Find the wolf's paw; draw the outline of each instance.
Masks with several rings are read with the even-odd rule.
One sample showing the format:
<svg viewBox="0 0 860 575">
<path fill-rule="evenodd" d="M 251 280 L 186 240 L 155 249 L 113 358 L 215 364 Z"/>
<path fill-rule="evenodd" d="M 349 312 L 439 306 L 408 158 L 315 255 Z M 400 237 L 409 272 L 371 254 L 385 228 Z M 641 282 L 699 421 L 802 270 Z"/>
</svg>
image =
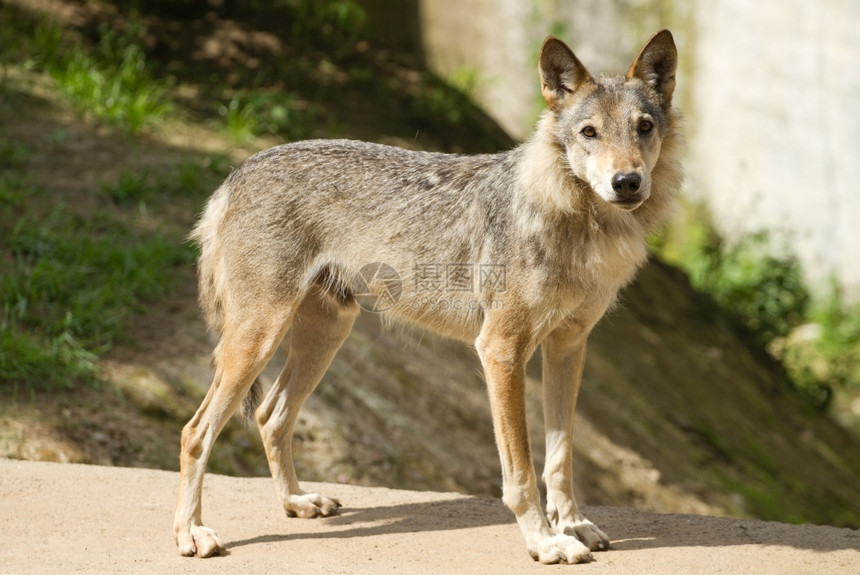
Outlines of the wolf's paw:
<svg viewBox="0 0 860 575">
<path fill-rule="evenodd" d="M 557 529 L 557 531 L 576 538 L 592 551 L 602 551 L 610 548 L 610 541 L 607 535 L 589 520 L 585 519 L 566 526 L 562 529 Z"/>
<path fill-rule="evenodd" d="M 557 534 L 549 536 L 543 536 L 533 542 L 528 543 L 528 551 L 534 560 L 539 561 L 544 564 L 572 564 L 589 562 L 594 559 L 590 551 L 578 538 L 563 534 Z"/>
<path fill-rule="evenodd" d="M 302 493 L 290 495 L 284 504 L 286 514 L 290 517 L 309 518 L 324 517 L 336 515 L 341 505 L 339 501 L 332 498 L 328 498 L 316 493 Z"/>
<path fill-rule="evenodd" d="M 189 530 L 183 533 L 177 533 L 176 538 L 177 545 L 182 556 L 191 557 L 197 556 L 203 558 L 218 554 L 224 551 L 224 547 L 216 533 L 213 529 L 203 526 L 192 526 Z"/>
</svg>

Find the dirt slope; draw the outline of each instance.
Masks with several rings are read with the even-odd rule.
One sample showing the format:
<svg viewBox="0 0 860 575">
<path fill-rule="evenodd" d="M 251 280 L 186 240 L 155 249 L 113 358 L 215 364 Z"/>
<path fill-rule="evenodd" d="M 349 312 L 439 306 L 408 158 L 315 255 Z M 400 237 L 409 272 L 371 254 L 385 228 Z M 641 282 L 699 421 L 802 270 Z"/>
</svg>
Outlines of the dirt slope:
<svg viewBox="0 0 860 575">
<path fill-rule="evenodd" d="M 495 499 L 446 493 L 416 492 L 316 483 L 312 487 L 338 497 L 346 504 L 341 516 L 322 520 L 287 520 L 277 505 L 270 480 L 209 475 L 205 487 L 204 518 L 218 529 L 227 546 L 228 555 L 206 560 L 181 558 L 174 547 L 170 520 L 178 477 L 175 472 L 0 460 L 0 571 L 12 575 L 71 572 L 140 574 L 163 573 L 347 574 L 396 573 L 422 574 L 627 573 L 754 573 L 758 575 L 805 574 L 850 575 L 860 567 L 860 532 L 829 527 L 795 526 L 757 521 L 643 513 L 629 508 L 589 507 L 586 512 L 613 537 L 613 549 L 597 555 L 594 563 L 576 566 L 540 566 L 528 557 L 511 514 Z"/>
</svg>

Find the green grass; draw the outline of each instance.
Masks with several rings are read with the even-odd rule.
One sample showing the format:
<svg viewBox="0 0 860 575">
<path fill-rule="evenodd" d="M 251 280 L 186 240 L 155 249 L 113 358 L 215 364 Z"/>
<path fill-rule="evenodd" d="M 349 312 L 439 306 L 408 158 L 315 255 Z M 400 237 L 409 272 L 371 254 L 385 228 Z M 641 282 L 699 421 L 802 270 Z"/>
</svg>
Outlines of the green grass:
<svg viewBox="0 0 860 575">
<path fill-rule="evenodd" d="M 32 184 L 26 168 L 33 151 L 11 139 L 0 136 L 0 359 L 0 384 L 33 389 L 61 389 L 96 380 L 99 357 L 121 339 L 136 315 L 172 289 L 177 266 L 190 265 L 195 255 L 179 234 L 152 229 L 153 219 L 141 219 L 148 205 L 198 198 L 214 177 L 227 171 L 226 158 L 211 157 L 207 166 L 195 161 L 180 161 L 170 167 L 128 168 L 89 193 L 108 201 L 84 216 Z M 141 45 L 146 30 L 133 15 L 121 24 L 100 26 L 94 44 L 85 42 L 73 29 L 14 10 L 15 26 L 3 18 L 0 46 L 12 62 L 50 77 L 55 88 L 84 116 L 133 134 L 157 123 L 171 111 L 168 80 L 156 78 Z M 296 129 L 296 114 L 289 96 L 252 95 L 242 104 L 251 135 Z M 60 131 L 51 138 L 55 144 L 64 145 L 65 133 Z"/>
<path fill-rule="evenodd" d="M 40 338 L 4 322 L 0 322 L 0 384 L 6 383 L 16 387 L 23 385 L 31 389 L 55 389 L 70 388 L 82 382 L 86 383 L 95 381 L 97 355 L 87 349 L 67 331 L 52 338 Z"/>
<path fill-rule="evenodd" d="M 0 175 L 0 259 L 0 383 L 52 389 L 68 387 L 95 380 L 98 357 L 122 338 L 134 316 L 171 290 L 177 266 L 191 264 L 195 253 L 180 237 L 157 230 L 138 229 L 130 218 L 137 212 L 124 213 L 121 204 L 163 200 L 200 191 L 203 168 L 191 162 L 179 163 L 159 180 L 143 173 L 123 172 L 117 183 L 100 191 L 118 205 L 121 211 L 100 209 L 82 218 L 60 202 L 45 215 L 43 206 L 52 205 L 46 192 L 31 184 L 25 173 L 25 154 L 21 149 L 11 154 L 2 153 L 15 145 L 0 141 L 0 163 L 8 156 L 21 159 Z"/>
<path fill-rule="evenodd" d="M 426 121 L 439 125 L 458 126 L 464 122 L 466 112 L 471 104 L 470 96 L 456 87 L 428 73 L 423 80 L 423 85 L 417 96 L 417 107 L 418 115 Z M 457 79 L 458 82 L 474 82 L 475 78 L 470 79 L 465 76 Z M 469 88 L 474 90 L 474 83 Z"/>
<path fill-rule="evenodd" d="M 145 205 L 167 197 L 196 197 L 202 189 L 208 189 L 210 177 L 224 178 L 229 171 L 224 165 L 226 159 L 222 157 L 214 157 L 207 160 L 204 165 L 193 161 L 183 161 L 167 169 L 161 168 L 154 170 L 137 169 L 123 170 L 115 181 L 102 183 L 102 192 L 118 206 Z"/>
<path fill-rule="evenodd" d="M 14 208 L 22 203 L 26 195 L 26 180 L 22 175 L 6 172 L 0 173 L 0 215 L 11 212 Z"/>
<path fill-rule="evenodd" d="M 0 168 L 19 168 L 24 166 L 31 154 L 30 148 L 16 142 L 5 141 L 0 143 Z"/>
<path fill-rule="evenodd" d="M 9 240 L 12 262 L 0 285 L 3 308 L 13 321 L 53 337 L 67 332 L 77 339 L 94 348 L 112 344 L 131 314 L 142 309 L 142 304 L 166 293 L 173 266 L 190 260 L 181 244 L 157 234 L 142 238 L 116 222 L 98 218 L 93 223 L 70 217 L 58 208 L 47 222 L 24 217 L 11 232 Z"/>
<path fill-rule="evenodd" d="M 222 119 L 224 129 L 232 140 L 238 143 L 244 143 L 252 141 L 257 137 L 265 134 L 281 136 L 289 140 L 299 140 L 307 137 L 309 131 L 306 127 L 313 114 L 306 110 L 298 110 L 295 97 L 289 94 L 252 91 L 235 93 L 227 103 L 219 107 L 218 112 Z"/>
<path fill-rule="evenodd" d="M 139 41 L 144 28 L 132 18 L 121 31 L 102 26 L 100 30 L 100 40 L 94 48 L 89 48 L 81 42 L 67 39 L 59 25 L 49 22 L 36 23 L 33 38 L 33 64 L 48 74 L 53 80 L 58 90 L 66 96 L 80 113 L 133 133 L 137 133 L 165 117 L 172 110 L 167 94 L 168 83 L 154 77 Z"/>
<path fill-rule="evenodd" d="M 798 389 L 817 409 L 826 410 L 830 404 L 835 388 L 860 390 L 860 305 L 847 305 L 838 287 L 832 287 L 829 293 L 815 292 L 807 286 L 800 262 L 785 245 L 778 245 L 767 232 L 753 233 L 729 243 L 716 231 L 709 214 L 702 206 L 686 205 L 684 212 L 688 217 L 655 241 L 654 248 L 670 262 L 686 270 L 694 287 L 712 296 L 717 303 L 745 325 L 754 338 L 782 363 Z"/>
<path fill-rule="evenodd" d="M 45 221 L 26 214 L 12 230 L 2 230 L 8 239 L 0 283 L 0 332 L 0 380 L 21 381 L 33 385 L 65 383 L 92 378 L 96 358 L 119 340 L 134 315 L 142 311 L 147 304 L 169 292 L 175 267 L 182 264 L 190 265 L 193 255 L 181 241 L 156 233 L 143 236 L 109 217 L 95 217 L 91 222 L 72 216 L 60 206 Z"/>
<path fill-rule="evenodd" d="M 810 328 L 806 333 L 796 333 L 772 346 L 775 353 L 781 360 L 797 385 L 808 393 L 814 404 L 823 408 L 828 406 L 833 398 L 834 389 L 844 388 L 856 392 L 860 389 L 860 304 L 848 305 L 838 287 L 832 287 L 829 294 L 813 300 L 806 319 Z"/>
<path fill-rule="evenodd" d="M 102 189 L 106 195 L 112 199 L 117 205 L 126 205 L 130 204 L 150 201 L 158 191 L 156 186 L 152 184 L 149 177 L 145 172 L 137 171 L 122 171 L 116 182 L 103 184 Z"/>
<path fill-rule="evenodd" d="M 353 41 L 363 35 L 367 22 L 367 13 L 361 5 L 354 0 L 278 0 L 276 2 L 289 7 L 296 15 L 291 33 L 294 39 L 313 37 L 318 41 L 327 41 L 332 44 L 348 41 Z"/>
<path fill-rule="evenodd" d="M 786 249 L 775 246 L 766 231 L 746 236 L 728 246 L 715 232 L 705 239 L 698 258 L 690 262 L 689 269 L 693 283 L 710 294 L 725 308 L 736 314 L 764 345 L 778 338 L 788 337 L 792 330 L 806 321 L 812 296 L 804 283 L 800 261 Z"/>
</svg>

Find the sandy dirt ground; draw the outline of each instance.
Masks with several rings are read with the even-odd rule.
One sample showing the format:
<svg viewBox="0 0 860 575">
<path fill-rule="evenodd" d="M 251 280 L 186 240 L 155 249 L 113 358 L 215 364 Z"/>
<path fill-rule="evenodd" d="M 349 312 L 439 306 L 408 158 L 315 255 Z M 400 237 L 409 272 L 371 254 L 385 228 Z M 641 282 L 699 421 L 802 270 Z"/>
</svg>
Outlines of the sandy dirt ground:
<svg viewBox="0 0 860 575">
<path fill-rule="evenodd" d="M 204 491 L 204 522 L 217 529 L 228 550 L 225 555 L 205 560 L 180 557 L 175 550 L 171 524 L 179 474 L 165 471 L 32 462 L 0 459 L 0 574 L 57 573 L 144 573 L 365 574 L 382 573 L 433 574 L 616 573 L 621 574 L 666 573 L 676 574 L 751 573 L 759 575 L 816 574 L 860 574 L 860 531 L 822 526 L 784 524 L 713 517 L 649 514 L 626 508 L 592 507 L 584 511 L 612 537 L 612 550 L 595 554 L 594 563 L 572 566 L 541 566 L 530 559 L 511 515 L 498 500 L 447 493 L 414 492 L 331 484 L 305 484 L 310 488 L 341 499 L 345 506 L 338 517 L 313 520 L 288 519 L 279 508 L 270 479 L 207 475 Z"/>
</svg>

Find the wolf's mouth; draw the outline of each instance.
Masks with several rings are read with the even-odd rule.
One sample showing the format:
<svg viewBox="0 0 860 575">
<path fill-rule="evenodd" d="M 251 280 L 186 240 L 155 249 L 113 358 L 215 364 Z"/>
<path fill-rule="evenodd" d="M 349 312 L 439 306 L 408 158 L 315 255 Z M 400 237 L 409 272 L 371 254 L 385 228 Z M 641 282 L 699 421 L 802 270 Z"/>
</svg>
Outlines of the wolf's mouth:
<svg viewBox="0 0 860 575">
<path fill-rule="evenodd" d="M 642 205 L 647 198 L 620 198 L 609 202 L 617 207 L 625 211 L 632 211 L 636 209 Z"/>
</svg>

